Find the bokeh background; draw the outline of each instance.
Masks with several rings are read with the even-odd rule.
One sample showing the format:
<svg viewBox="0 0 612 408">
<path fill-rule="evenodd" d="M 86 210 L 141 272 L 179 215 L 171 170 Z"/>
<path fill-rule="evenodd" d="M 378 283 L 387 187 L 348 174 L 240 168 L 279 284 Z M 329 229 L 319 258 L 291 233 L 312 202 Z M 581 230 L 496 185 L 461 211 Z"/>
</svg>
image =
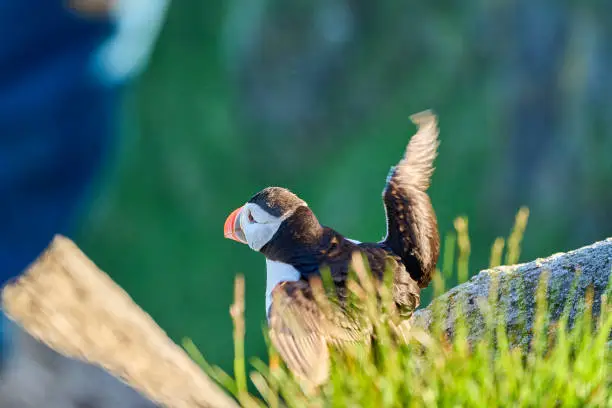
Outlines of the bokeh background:
<svg viewBox="0 0 612 408">
<path fill-rule="evenodd" d="M 610 1 L 564 2 L 546 0 L 446 1 L 294 0 L 211 1 L 183 0 L 172 2 L 148 69 L 126 99 L 124 131 L 119 151 L 77 240 L 84 250 L 146 309 L 175 340 L 191 336 L 210 362 L 229 368 L 232 357 L 230 308 L 234 275 L 244 273 L 247 284 L 247 355 L 263 355 L 265 265 L 263 257 L 236 243 L 223 239 L 222 226 L 227 215 L 259 189 L 271 185 L 284 185 L 302 196 L 324 223 L 359 241 L 378 240 L 385 230 L 381 193 L 389 167 L 397 162 L 415 129 L 408 119 L 410 114 L 432 107 L 439 115 L 442 142 L 430 191 L 442 234 L 452 231 L 454 216 L 467 215 L 472 243 L 471 271 L 475 272 L 487 266 L 490 245 L 495 237 L 508 234 L 519 206 L 526 205 L 532 210 L 524 242 L 523 260 L 572 249 L 612 235 L 612 26 Z"/>
</svg>

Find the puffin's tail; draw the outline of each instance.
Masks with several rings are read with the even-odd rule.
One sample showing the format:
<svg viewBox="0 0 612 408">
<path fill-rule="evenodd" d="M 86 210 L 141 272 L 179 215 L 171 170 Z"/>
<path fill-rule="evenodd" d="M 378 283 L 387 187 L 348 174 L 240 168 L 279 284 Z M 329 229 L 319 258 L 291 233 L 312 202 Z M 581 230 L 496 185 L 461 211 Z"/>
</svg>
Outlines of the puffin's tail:
<svg viewBox="0 0 612 408">
<path fill-rule="evenodd" d="M 431 280 L 439 254 L 440 241 L 436 217 L 429 197 L 426 192 L 430 185 L 430 181 L 434 170 L 433 163 L 439 146 L 437 120 L 435 114 L 429 110 L 411 116 L 411 120 L 418 126 L 418 131 L 411 139 L 406 149 L 403 159 L 390 171 L 383 194 L 387 218 L 387 235 L 382 243 L 388 247 L 396 254 L 400 256 L 408 272 L 421 288 L 426 287 Z"/>
</svg>

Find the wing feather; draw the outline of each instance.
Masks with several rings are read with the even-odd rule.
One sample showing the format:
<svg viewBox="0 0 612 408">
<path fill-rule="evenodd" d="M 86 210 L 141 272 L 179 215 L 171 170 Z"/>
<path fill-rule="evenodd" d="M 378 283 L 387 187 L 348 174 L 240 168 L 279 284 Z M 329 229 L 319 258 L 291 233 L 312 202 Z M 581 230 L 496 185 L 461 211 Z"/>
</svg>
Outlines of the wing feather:
<svg viewBox="0 0 612 408">
<path fill-rule="evenodd" d="M 434 169 L 433 164 L 439 146 L 437 120 L 433 112 L 425 111 L 412 116 L 411 119 L 419 128 L 408 144 L 403 158 L 389 173 L 383 195 L 387 220 L 387 234 L 382 243 L 393 250 L 402 260 L 407 270 L 421 288 L 429 285 L 439 254 L 439 237 L 436 217 L 427 192 Z"/>
<path fill-rule="evenodd" d="M 273 298 L 269 321 L 269 330 L 270 340 L 292 373 L 300 380 L 311 386 L 318 386 L 327 380 L 329 373 L 329 345 L 341 346 L 347 343 L 368 340 L 371 330 L 360 325 L 338 309 L 324 314 L 314 297 L 310 285 L 307 281 L 301 280 L 294 282 L 286 282 L 276 287 L 273 293 Z"/>
</svg>

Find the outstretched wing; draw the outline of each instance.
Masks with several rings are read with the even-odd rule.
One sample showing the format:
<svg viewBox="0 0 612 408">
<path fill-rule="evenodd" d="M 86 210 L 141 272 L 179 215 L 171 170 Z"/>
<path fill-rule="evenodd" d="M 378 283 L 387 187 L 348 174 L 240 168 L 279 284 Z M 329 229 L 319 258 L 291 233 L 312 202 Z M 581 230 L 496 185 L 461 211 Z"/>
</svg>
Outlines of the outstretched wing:
<svg viewBox="0 0 612 408">
<path fill-rule="evenodd" d="M 338 309 L 322 310 L 314 297 L 309 283 L 304 280 L 293 282 L 285 282 L 275 288 L 269 320 L 269 333 L 271 342 L 293 374 L 302 381 L 315 386 L 325 382 L 329 374 L 329 356 L 328 345 L 341 346 L 345 343 L 368 340 L 370 330 L 361 326 Z"/>
<path fill-rule="evenodd" d="M 429 197 L 426 192 L 430 184 L 430 180 L 434 170 L 433 164 L 439 143 L 436 116 L 430 111 L 425 111 L 410 117 L 418 127 L 418 131 L 411 139 L 401 161 L 390 171 L 384 191 L 383 196 L 387 219 L 387 235 L 381 243 L 388 247 L 401 258 L 408 272 L 421 288 L 426 287 L 430 282 L 439 254 L 439 237 L 436 217 Z"/>
</svg>

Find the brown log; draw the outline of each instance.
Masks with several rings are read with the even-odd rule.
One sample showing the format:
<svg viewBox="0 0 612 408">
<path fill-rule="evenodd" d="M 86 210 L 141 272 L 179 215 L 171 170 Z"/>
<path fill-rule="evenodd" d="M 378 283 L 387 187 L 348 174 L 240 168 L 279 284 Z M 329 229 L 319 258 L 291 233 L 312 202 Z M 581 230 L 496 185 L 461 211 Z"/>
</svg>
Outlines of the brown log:
<svg viewBox="0 0 612 408">
<path fill-rule="evenodd" d="M 5 312 L 33 337 L 62 355 L 101 367 L 122 380 L 157 404 L 173 408 L 212 407 L 237 407 L 236 403 L 205 375 L 201 370 L 131 298 L 103 272 L 70 240 L 58 235 L 48 248 L 20 279 L 5 288 L 3 298 Z M 37 384 L 32 384 L 32 390 L 36 391 Z M 97 404 L 84 406 L 102 406 Z"/>
</svg>

